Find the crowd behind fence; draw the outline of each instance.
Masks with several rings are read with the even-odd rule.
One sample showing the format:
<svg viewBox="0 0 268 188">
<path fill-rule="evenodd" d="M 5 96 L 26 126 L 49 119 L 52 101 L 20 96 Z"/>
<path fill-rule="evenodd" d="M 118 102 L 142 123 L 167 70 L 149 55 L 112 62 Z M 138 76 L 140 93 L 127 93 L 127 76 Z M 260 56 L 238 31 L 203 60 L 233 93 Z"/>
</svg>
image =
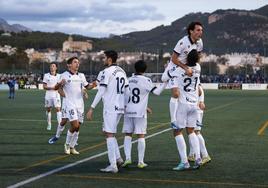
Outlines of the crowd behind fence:
<svg viewBox="0 0 268 188">
<path fill-rule="evenodd" d="M 227 83 L 225 84 L 232 83 L 241 83 L 239 84 L 246 83 L 268 83 L 268 79 L 267 76 L 262 75 L 258 74 L 251 74 L 249 75 L 230 75 L 232 76 L 224 75 L 201 75 L 200 79 L 202 84 L 203 83 Z M 19 88 L 24 88 L 26 84 L 27 85 L 37 85 L 43 82 L 43 74 L 29 73 L 18 73 L 20 74 L 14 73 L 0 73 L 0 84 L 5 84 L 7 83 L 9 79 L 14 78 L 19 86 Z M 150 77 L 151 78 L 153 82 L 158 83 L 156 82 L 161 82 L 161 74 L 151 74 Z M 94 81 L 96 79 L 97 75 L 86 75 L 86 79 L 90 82 Z"/>
</svg>

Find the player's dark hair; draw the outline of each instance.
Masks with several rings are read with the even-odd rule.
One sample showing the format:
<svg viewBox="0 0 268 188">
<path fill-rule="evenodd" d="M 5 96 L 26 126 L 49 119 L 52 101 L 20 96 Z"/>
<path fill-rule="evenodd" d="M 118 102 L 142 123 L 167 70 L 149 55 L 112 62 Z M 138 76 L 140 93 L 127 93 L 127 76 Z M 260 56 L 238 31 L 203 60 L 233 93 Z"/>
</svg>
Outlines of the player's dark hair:
<svg viewBox="0 0 268 188">
<path fill-rule="evenodd" d="M 67 60 L 67 64 L 72 64 L 72 61 L 75 59 L 79 60 L 78 57 L 74 56 L 75 57 L 72 57 Z"/>
<path fill-rule="evenodd" d="M 196 66 L 196 64 L 199 60 L 199 54 L 196 49 L 194 49 L 190 51 L 187 56 L 187 65 L 190 67 Z"/>
<path fill-rule="evenodd" d="M 104 53 L 107 58 L 111 58 L 112 59 L 112 63 L 116 63 L 118 56 L 117 52 L 113 50 L 108 50 L 104 52 Z"/>
<path fill-rule="evenodd" d="M 188 25 L 187 30 L 188 35 L 190 36 L 190 31 L 193 31 L 194 30 L 196 25 L 198 25 L 202 27 L 204 26 L 200 23 L 202 22 L 194 21 L 196 22 L 192 22 Z"/>
<path fill-rule="evenodd" d="M 146 71 L 147 67 L 147 65 L 145 61 L 141 60 L 140 60 L 136 62 L 135 65 L 135 69 L 136 73 L 144 73 Z"/>
<path fill-rule="evenodd" d="M 58 64 L 55 62 L 51 62 L 50 65 L 55 64 L 55 65 L 58 69 Z"/>
</svg>

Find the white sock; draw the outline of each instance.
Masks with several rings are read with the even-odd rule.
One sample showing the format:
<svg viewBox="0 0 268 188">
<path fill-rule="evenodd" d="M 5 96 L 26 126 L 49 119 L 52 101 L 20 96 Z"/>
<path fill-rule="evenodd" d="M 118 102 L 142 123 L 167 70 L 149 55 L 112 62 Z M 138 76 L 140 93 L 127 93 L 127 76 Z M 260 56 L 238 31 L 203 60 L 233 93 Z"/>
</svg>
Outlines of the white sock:
<svg viewBox="0 0 268 188">
<path fill-rule="evenodd" d="M 111 166 L 116 167 L 116 158 L 114 142 L 114 137 L 109 137 L 106 139 L 107 145 L 108 155 L 109 161 Z"/>
<path fill-rule="evenodd" d="M 197 134 L 198 139 L 199 141 L 200 151 L 202 155 L 202 157 L 207 157 L 208 155 L 208 153 L 205 145 L 205 141 L 202 135 L 201 134 L 200 132 L 199 134 Z"/>
<path fill-rule="evenodd" d="M 189 141 L 189 147 L 190 151 L 189 149 L 189 155 L 187 156 L 193 156 L 194 154 L 192 143 L 190 142 L 190 138 Z M 188 136 L 188 138 L 189 138 L 189 137 Z"/>
<path fill-rule="evenodd" d="M 68 130 L 66 138 L 66 142 L 64 142 L 68 145 L 69 145 L 73 138 L 73 133 L 72 133 Z"/>
<path fill-rule="evenodd" d="M 66 126 L 62 126 L 59 124 L 57 128 L 56 137 L 59 138 L 65 127 Z"/>
<path fill-rule="evenodd" d="M 70 143 L 70 148 L 74 148 L 76 143 L 77 143 L 78 138 L 79 134 L 79 132 L 74 132 L 73 134 L 73 138 Z"/>
<path fill-rule="evenodd" d="M 60 123 L 62 118 L 61 113 L 62 112 L 57 112 L 57 118 L 58 126 Z"/>
<path fill-rule="evenodd" d="M 192 145 L 195 156 L 195 160 L 199 159 L 200 157 L 200 152 L 199 141 L 195 133 L 192 133 L 188 135 L 189 139 L 189 141 L 191 144 Z"/>
<path fill-rule="evenodd" d="M 183 163 L 184 163 L 188 162 L 187 158 L 186 145 L 183 135 L 181 134 L 182 135 L 177 135 L 175 138 L 177 146 L 177 150 L 178 149 L 182 164 Z"/>
<path fill-rule="evenodd" d="M 121 156 L 118 144 L 117 140 L 114 136 L 114 141 L 115 149 L 116 159 L 120 159 L 121 157 Z"/>
<path fill-rule="evenodd" d="M 173 97 L 171 97 L 169 105 L 170 113 L 171 122 L 175 122 L 176 120 L 176 114 L 178 106 L 178 99 Z"/>
<path fill-rule="evenodd" d="M 47 120 L 48 125 L 51 125 L 51 112 L 46 112 Z"/>
<path fill-rule="evenodd" d="M 139 138 L 138 141 L 138 157 L 139 163 L 144 163 L 145 148 L 146 146 L 145 142 L 145 138 Z"/>
<path fill-rule="evenodd" d="M 131 160 L 131 155 L 132 145 L 131 140 L 132 142 L 132 137 L 130 136 L 125 136 L 124 141 L 124 151 L 126 158 L 126 160 Z"/>
</svg>

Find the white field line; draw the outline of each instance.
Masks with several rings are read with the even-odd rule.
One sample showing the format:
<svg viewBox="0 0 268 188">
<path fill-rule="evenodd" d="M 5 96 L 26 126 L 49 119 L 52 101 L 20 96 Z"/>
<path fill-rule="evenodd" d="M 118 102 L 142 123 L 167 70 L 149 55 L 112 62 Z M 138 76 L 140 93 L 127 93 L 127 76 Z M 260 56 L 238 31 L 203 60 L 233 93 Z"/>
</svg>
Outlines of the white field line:
<svg viewBox="0 0 268 188">
<path fill-rule="evenodd" d="M 17 183 L 9 186 L 6 188 L 16 188 L 22 186 L 40 179 L 50 175 L 61 171 L 72 167 L 77 165 L 91 160 L 102 156 L 107 154 L 107 151 L 100 153 L 89 157 L 69 164 L 55 169 L 41 174 L 30 178 Z M 170 128 L 157 132 L 153 134 L 146 136 L 145 139 L 149 139 L 150 138 L 158 135 L 171 130 L 171 128 Z M 132 141 L 132 143 L 135 143 L 139 140 L 134 140 L 136 141 Z M 123 145 L 122 145 L 118 148 L 123 148 Z"/>
</svg>

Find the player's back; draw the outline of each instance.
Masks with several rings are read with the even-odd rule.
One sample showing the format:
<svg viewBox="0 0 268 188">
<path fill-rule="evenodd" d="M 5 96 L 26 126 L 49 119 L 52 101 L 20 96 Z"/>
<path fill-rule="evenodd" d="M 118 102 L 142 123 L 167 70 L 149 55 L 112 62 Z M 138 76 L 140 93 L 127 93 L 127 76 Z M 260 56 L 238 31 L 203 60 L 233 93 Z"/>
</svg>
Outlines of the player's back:
<svg viewBox="0 0 268 188">
<path fill-rule="evenodd" d="M 196 66 L 192 67 L 191 67 L 193 71 L 193 75 L 192 76 L 188 76 L 186 75 L 184 70 L 180 68 L 178 68 L 178 73 L 177 73 L 179 81 L 180 96 L 179 98 L 180 102 L 190 104 L 196 105 L 198 101 L 198 86 L 200 82 L 200 78 L 201 68 L 199 64 L 197 62 Z"/>
<path fill-rule="evenodd" d="M 142 75 L 133 75 L 133 76 L 129 78 L 129 82 L 130 94 L 129 100 L 126 106 L 126 116 L 131 117 L 146 117 L 147 113 L 146 112 L 148 101 L 149 94 L 152 89 L 155 88 L 155 87 L 150 78 L 146 77 Z"/>
<path fill-rule="evenodd" d="M 125 71 L 120 67 L 116 65 L 112 65 L 103 70 L 100 82 L 100 86 L 102 86 L 106 87 L 106 91 L 103 97 L 104 109 L 106 112 L 111 113 L 124 113 L 124 107 L 125 89 L 128 85 L 128 82 Z"/>
</svg>

